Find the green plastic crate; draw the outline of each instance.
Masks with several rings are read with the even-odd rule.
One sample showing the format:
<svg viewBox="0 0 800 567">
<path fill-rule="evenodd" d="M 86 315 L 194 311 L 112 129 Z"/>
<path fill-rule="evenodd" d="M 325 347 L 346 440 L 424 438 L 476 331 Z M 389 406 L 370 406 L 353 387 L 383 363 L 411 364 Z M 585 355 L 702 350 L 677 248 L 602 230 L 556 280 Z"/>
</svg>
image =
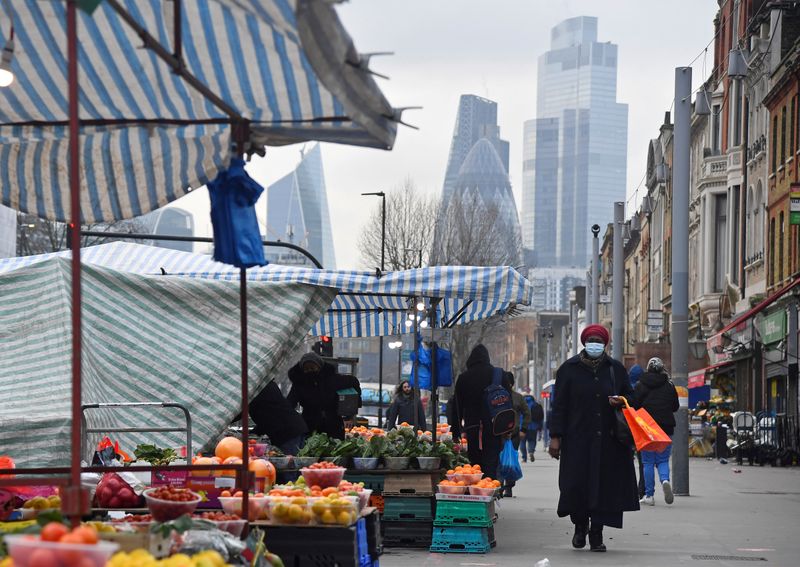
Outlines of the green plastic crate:
<svg viewBox="0 0 800 567">
<path fill-rule="evenodd" d="M 430 547 L 430 551 L 436 553 L 485 553 L 491 550 L 494 540 L 493 528 L 463 527 L 434 527 L 433 532 L 432 543 Z"/>
<path fill-rule="evenodd" d="M 423 497 L 392 497 L 386 496 L 384 500 L 384 510 L 382 519 L 389 522 L 393 521 L 414 522 L 431 522 L 433 519 L 433 507 L 431 498 Z"/>
<path fill-rule="evenodd" d="M 434 525 L 445 527 L 450 526 L 491 527 L 493 523 L 493 503 L 480 502 L 458 501 L 438 500 L 436 508 L 436 513 Z"/>
<path fill-rule="evenodd" d="M 374 494 L 379 495 L 383 492 L 384 486 L 385 476 L 380 474 L 352 474 L 346 473 L 344 478 L 348 481 L 354 483 L 364 482 L 364 488 L 372 490 Z"/>
</svg>

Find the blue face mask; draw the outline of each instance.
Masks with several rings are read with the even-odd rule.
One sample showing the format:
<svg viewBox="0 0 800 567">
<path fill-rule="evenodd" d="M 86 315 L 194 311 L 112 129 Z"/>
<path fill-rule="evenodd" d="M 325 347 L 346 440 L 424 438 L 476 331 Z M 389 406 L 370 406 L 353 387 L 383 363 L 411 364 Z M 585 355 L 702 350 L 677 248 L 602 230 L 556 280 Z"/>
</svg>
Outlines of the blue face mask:
<svg viewBox="0 0 800 567">
<path fill-rule="evenodd" d="M 585 350 L 588 356 L 595 359 L 600 357 L 603 353 L 605 349 L 605 345 L 601 343 L 590 342 L 585 345 Z"/>
</svg>

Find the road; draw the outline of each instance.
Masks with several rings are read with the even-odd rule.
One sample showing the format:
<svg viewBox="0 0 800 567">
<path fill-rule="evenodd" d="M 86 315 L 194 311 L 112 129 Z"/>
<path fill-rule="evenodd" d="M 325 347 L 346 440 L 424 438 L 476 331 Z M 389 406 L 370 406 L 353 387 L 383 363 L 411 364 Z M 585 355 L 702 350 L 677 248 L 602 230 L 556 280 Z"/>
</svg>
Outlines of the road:
<svg viewBox="0 0 800 567">
<path fill-rule="evenodd" d="M 524 478 L 518 483 L 514 499 L 502 499 L 499 504 L 499 519 L 495 527 L 497 547 L 485 555 L 453 554 L 431 554 L 427 550 L 387 549 L 381 560 L 381 567 L 438 566 L 481 567 L 485 566 L 534 567 L 538 561 L 548 558 L 551 567 L 592 565 L 603 566 L 660 567 L 683 565 L 702 567 L 739 566 L 755 563 L 781 567 L 800 567 L 800 469 L 723 465 L 715 461 L 690 459 L 690 497 L 676 497 L 673 506 L 666 506 L 660 493 L 656 492 L 656 506 L 625 514 L 624 530 L 605 529 L 605 539 L 608 550 L 606 554 L 571 549 L 572 526 L 568 519 L 556 517 L 558 463 L 539 450 L 536 462 L 523 464 Z"/>
</svg>

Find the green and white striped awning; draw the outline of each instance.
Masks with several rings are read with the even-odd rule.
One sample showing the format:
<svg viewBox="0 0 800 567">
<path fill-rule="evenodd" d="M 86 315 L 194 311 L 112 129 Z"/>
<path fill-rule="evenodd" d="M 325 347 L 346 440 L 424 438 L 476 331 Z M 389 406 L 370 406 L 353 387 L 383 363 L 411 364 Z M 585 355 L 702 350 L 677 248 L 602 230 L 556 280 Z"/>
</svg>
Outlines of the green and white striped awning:
<svg viewBox="0 0 800 567">
<path fill-rule="evenodd" d="M 187 405 L 193 420 L 193 443 L 195 451 L 210 448 L 240 409 L 240 383 L 239 283 L 132 274 L 97 266 L 83 265 L 83 382 L 85 403 L 174 401 Z M 56 257 L 0 275 L 0 452 L 12 456 L 19 466 L 65 466 L 69 463 L 71 342 L 70 260 Z M 336 293 L 334 289 L 297 283 L 272 283 L 252 282 L 248 284 L 249 326 L 249 374 L 251 393 L 272 379 L 276 368 L 281 368 L 308 330 L 328 308 Z M 89 427 L 136 427 L 166 425 L 167 417 L 124 410 L 112 415 L 98 411 L 90 415 Z M 139 442 L 154 442 L 162 446 L 179 446 L 186 443 L 180 434 L 136 434 L 117 434 L 121 446 L 130 452 Z"/>
</svg>

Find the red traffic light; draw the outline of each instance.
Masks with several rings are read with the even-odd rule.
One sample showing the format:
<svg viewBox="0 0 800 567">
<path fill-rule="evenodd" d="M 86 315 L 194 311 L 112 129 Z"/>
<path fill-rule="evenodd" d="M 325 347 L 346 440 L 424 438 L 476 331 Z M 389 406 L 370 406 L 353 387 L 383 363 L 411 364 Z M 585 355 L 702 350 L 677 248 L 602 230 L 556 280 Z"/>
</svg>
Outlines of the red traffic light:
<svg viewBox="0 0 800 567">
<path fill-rule="evenodd" d="M 326 343 L 331 342 L 331 338 L 328 336 L 321 336 L 320 339 L 321 342 Z"/>
</svg>

